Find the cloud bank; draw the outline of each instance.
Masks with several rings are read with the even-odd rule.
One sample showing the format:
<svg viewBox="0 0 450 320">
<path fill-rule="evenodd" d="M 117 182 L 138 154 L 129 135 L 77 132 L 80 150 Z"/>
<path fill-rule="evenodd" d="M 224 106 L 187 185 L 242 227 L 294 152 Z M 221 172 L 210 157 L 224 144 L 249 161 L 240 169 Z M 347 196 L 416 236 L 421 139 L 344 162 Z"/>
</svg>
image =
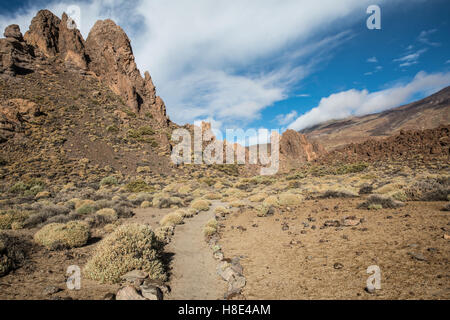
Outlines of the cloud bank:
<svg viewBox="0 0 450 320">
<path fill-rule="evenodd" d="M 365 9 L 372 2 L 368 0 L 323 0 L 319 1 L 299 0 L 246 0 L 242 1 L 206 0 L 187 1 L 183 0 L 160 1 L 156 0 L 127 1 L 123 0 L 94 0 L 77 2 L 81 10 L 80 30 L 85 37 L 97 19 L 112 18 L 126 30 L 131 39 L 138 66 L 142 71 L 149 70 L 160 94 L 165 100 L 169 114 L 174 121 L 184 123 L 207 117 L 223 123 L 244 125 L 259 118 L 262 110 L 289 96 L 293 87 L 317 68 L 321 61 L 332 54 L 331 50 L 352 36 L 344 30 L 365 17 Z M 10 16 L 0 15 L 0 29 L 11 23 L 18 23 L 25 32 L 38 7 L 28 7 Z M 59 16 L 73 3 L 49 1 L 47 7 Z"/>
<path fill-rule="evenodd" d="M 450 85 L 450 72 L 444 73 L 428 74 L 424 72 L 419 72 L 411 82 L 391 88 L 370 93 L 368 90 L 357 90 L 353 89 L 333 94 L 326 98 L 322 98 L 318 106 L 299 117 L 289 125 L 289 129 L 301 130 L 326 121 L 342 119 L 351 116 L 359 116 L 384 111 L 408 102 L 413 96 L 420 93 L 428 95 L 445 87 Z"/>
</svg>

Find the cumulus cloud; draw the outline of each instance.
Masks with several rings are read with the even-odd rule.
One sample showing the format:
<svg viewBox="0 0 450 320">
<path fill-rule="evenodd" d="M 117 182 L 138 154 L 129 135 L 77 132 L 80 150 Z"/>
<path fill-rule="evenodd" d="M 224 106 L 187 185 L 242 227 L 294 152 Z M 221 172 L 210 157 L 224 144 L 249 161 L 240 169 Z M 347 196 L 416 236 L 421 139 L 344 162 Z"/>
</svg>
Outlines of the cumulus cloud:
<svg viewBox="0 0 450 320">
<path fill-rule="evenodd" d="M 318 106 L 299 117 L 289 125 L 289 129 L 299 130 L 304 129 L 329 120 L 333 120 L 342 119 L 351 116 L 359 116 L 384 111 L 408 102 L 415 94 L 430 94 L 447 86 L 450 85 L 450 72 L 442 73 L 428 74 L 424 72 L 419 72 L 410 83 L 401 85 L 397 85 L 391 88 L 374 92 L 370 92 L 367 90 L 359 90 L 353 89 L 333 94 L 326 98 L 322 98 Z"/>
<path fill-rule="evenodd" d="M 375 57 L 371 57 L 367 59 L 367 62 L 372 63 L 377 63 L 378 61 L 376 57 L 374 56 Z"/>
<path fill-rule="evenodd" d="M 275 120 L 276 120 L 278 124 L 282 125 L 286 125 L 290 123 L 295 119 L 296 119 L 298 115 L 297 111 L 294 110 L 287 114 L 281 114 L 276 116 Z"/>
<path fill-rule="evenodd" d="M 372 0 L 324 0 L 320 1 L 298 0 L 255 0 L 251 1 L 207 0 L 186 1 L 182 0 L 161 1 L 155 0 L 128 1 L 124 0 L 93 0 L 77 2 L 81 10 L 80 30 L 85 38 L 97 19 L 111 18 L 124 28 L 131 39 L 138 66 L 142 71 L 150 71 L 158 91 L 165 101 L 170 118 L 180 124 L 210 117 L 227 126 L 239 124 L 243 126 L 259 118 L 262 110 L 271 106 L 276 102 L 287 98 L 292 92 L 292 88 L 321 65 L 323 61 L 333 53 L 333 49 L 352 37 L 352 32 L 346 31 L 352 24 L 365 16 L 365 10 Z M 27 30 L 32 17 L 39 8 L 34 4 L 10 15 L 0 14 L 0 29 L 11 23 L 18 23 L 23 31 Z M 68 1 L 47 1 L 47 8 L 59 16 L 74 3 Z M 378 1 L 383 5 L 393 1 Z"/>
</svg>

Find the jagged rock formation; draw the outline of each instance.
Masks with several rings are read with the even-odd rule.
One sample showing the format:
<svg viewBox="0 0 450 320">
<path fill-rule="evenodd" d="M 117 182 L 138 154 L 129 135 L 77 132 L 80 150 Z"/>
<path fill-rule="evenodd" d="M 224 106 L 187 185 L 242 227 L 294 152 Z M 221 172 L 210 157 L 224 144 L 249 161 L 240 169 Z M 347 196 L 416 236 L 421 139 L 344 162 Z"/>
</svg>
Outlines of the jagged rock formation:
<svg viewBox="0 0 450 320">
<path fill-rule="evenodd" d="M 5 29 L 4 36 L 7 38 L 0 39 L 0 72 L 10 76 L 13 76 L 17 74 L 24 74 L 32 71 L 30 69 L 34 54 L 32 47 L 28 46 L 24 41 L 22 34 L 18 25 L 10 25 Z"/>
<path fill-rule="evenodd" d="M 167 125 L 167 121 L 165 105 L 161 98 L 156 96 L 156 91 L 149 73 L 145 71 L 145 78 L 142 78 L 140 73 L 136 65 L 130 41 L 128 37 L 121 27 L 117 25 L 111 20 L 107 19 L 102 21 L 97 21 L 90 32 L 86 42 L 86 48 L 90 61 L 89 66 L 90 70 L 94 71 L 113 91 L 124 98 L 127 104 L 138 114 L 150 113 L 157 120 L 160 125 Z"/>
<path fill-rule="evenodd" d="M 316 159 L 320 156 L 326 153 L 324 148 L 320 144 L 316 142 L 312 143 L 308 140 L 306 136 L 296 131 L 292 130 L 288 130 L 282 134 L 280 142 L 280 155 L 285 158 L 299 163 L 304 162 L 309 162 Z"/>
<path fill-rule="evenodd" d="M 5 39 L 0 39 L 0 72 L 12 76 L 32 71 L 36 57 L 44 61 L 50 58 L 56 58 L 65 63 L 67 67 L 74 67 L 82 70 L 94 72 L 115 93 L 121 97 L 131 110 L 141 117 L 145 116 L 153 118 L 156 125 L 161 128 L 166 128 L 169 124 L 164 102 L 157 94 L 150 75 L 147 71 L 143 79 L 136 65 L 129 39 L 123 30 L 111 20 L 98 21 L 91 31 L 86 42 L 72 20 L 64 13 L 61 20 L 48 10 L 40 10 L 32 20 L 30 27 L 23 38 L 18 25 L 12 25 L 5 29 Z"/>
</svg>

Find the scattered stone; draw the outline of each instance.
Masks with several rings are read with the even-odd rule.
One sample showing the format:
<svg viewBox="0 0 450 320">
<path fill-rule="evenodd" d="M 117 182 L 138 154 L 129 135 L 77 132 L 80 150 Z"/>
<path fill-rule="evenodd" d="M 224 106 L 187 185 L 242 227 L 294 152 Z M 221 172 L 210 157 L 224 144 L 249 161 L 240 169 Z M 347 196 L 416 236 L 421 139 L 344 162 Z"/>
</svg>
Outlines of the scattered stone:
<svg viewBox="0 0 450 320">
<path fill-rule="evenodd" d="M 113 293 L 108 293 L 104 296 L 103 300 L 114 300 L 116 299 L 116 295 Z"/>
<path fill-rule="evenodd" d="M 156 286 L 147 284 L 145 284 L 140 286 L 141 293 L 143 297 L 149 300 L 163 300 L 163 294 L 160 288 Z"/>
<path fill-rule="evenodd" d="M 356 226 L 360 224 L 360 219 L 355 218 L 357 217 L 351 216 L 353 217 L 347 217 L 342 220 L 342 226 L 348 227 L 352 226 Z"/>
<path fill-rule="evenodd" d="M 339 270 L 343 268 L 344 267 L 343 264 L 339 263 L 335 263 L 333 266 L 334 269 Z"/>
<path fill-rule="evenodd" d="M 135 283 L 137 281 L 135 280 L 142 281 L 148 277 L 148 274 L 140 270 L 133 270 L 129 272 L 122 276 L 121 275 L 121 279 L 127 282 L 131 283 Z"/>
<path fill-rule="evenodd" d="M 147 300 L 142 296 L 141 296 L 133 286 L 126 286 L 118 291 L 116 295 L 116 300 Z"/>
<path fill-rule="evenodd" d="M 58 287 L 54 286 L 46 286 L 48 287 L 44 288 L 43 293 L 45 295 L 52 295 L 57 293 L 61 291 L 62 291 L 62 289 Z"/>
<path fill-rule="evenodd" d="M 421 253 L 411 252 L 407 253 L 414 259 L 415 259 L 419 261 L 425 261 L 427 260 L 425 256 Z"/>
</svg>

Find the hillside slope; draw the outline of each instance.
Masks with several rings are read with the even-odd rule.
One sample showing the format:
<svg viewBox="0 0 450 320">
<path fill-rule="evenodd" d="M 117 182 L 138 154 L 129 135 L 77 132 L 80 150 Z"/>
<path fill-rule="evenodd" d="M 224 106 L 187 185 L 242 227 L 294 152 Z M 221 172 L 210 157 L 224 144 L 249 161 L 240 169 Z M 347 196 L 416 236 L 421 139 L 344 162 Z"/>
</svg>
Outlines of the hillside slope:
<svg viewBox="0 0 450 320">
<path fill-rule="evenodd" d="M 357 117 L 352 117 L 340 120 L 333 120 L 299 131 L 312 140 L 319 141 L 329 151 L 349 143 L 358 143 L 363 142 L 369 138 L 384 138 L 400 132 L 402 130 L 417 130 L 432 129 L 442 125 L 450 124 L 450 86 L 426 98 L 412 103 L 379 113 Z"/>
</svg>

